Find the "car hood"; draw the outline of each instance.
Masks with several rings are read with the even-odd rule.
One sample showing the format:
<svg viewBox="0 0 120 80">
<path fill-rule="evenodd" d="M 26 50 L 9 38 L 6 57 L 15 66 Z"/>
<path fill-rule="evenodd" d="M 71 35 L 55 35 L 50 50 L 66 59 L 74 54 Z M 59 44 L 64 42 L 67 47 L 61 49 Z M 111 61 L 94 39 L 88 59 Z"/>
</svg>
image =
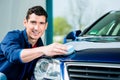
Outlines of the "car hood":
<svg viewBox="0 0 120 80">
<path fill-rule="evenodd" d="M 76 42 L 70 42 L 65 44 L 67 45 L 71 45 L 75 48 L 75 52 L 73 54 L 65 56 L 61 56 L 59 59 L 62 61 L 80 61 L 95 62 L 108 62 L 112 63 L 110 62 L 116 63 L 120 63 L 120 42 L 112 42 L 106 43 L 90 42 L 83 41 L 79 42 L 75 41 Z"/>
</svg>

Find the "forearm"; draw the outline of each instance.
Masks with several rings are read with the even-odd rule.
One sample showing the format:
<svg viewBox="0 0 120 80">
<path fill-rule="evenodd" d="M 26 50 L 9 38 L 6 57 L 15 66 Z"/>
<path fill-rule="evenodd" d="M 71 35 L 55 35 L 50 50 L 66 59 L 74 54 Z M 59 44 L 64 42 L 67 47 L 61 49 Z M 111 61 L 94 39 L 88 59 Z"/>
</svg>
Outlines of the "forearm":
<svg viewBox="0 0 120 80">
<path fill-rule="evenodd" d="M 52 44 L 47 46 L 43 46 L 35 48 L 28 49 L 24 49 L 21 51 L 21 55 L 20 56 L 22 61 L 26 63 L 27 62 L 29 62 L 37 58 L 43 56 L 41 55 L 52 56 L 50 57 L 57 55 L 63 55 L 67 53 L 67 47 L 64 45 L 58 43 L 54 43 Z"/>
<path fill-rule="evenodd" d="M 21 57 L 21 59 L 24 63 L 29 62 L 37 58 L 42 56 L 43 54 L 42 50 L 39 50 L 43 47 L 38 47 L 38 48 L 24 49 L 21 51 L 20 59 Z"/>
</svg>

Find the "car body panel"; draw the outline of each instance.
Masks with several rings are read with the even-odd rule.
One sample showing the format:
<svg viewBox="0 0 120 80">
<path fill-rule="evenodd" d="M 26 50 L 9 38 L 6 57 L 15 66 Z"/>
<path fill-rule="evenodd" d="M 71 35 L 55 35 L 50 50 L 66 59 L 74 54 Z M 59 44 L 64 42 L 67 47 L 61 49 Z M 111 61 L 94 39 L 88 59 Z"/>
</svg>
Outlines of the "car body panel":
<svg viewBox="0 0 120 80">
<path fill-rule="evenodd" d="M 86 49 L 79 51 L 77 51 L 70 55 L 65 57 L 66 56 L 59 57 L 59 60 L 64 61 L 79 61 L 94 62 L 99 62 L 114 63 L 120 63 L 120 49 L 119 48 L 115 49 L 117 48 L 113 49 L 115 48 L 108 48 L 110 49 L 105 48 L 107 49 L 100 48 L 98 49 Z"/>
</svg>

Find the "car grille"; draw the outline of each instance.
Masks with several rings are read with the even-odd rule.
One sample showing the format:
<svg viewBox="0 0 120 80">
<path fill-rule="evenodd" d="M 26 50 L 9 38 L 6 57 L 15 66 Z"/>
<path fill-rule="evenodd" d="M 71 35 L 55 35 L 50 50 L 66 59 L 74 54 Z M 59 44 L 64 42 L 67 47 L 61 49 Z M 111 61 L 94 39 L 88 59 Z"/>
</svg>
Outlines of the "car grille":
<svg viewBox="0 0 120 80">
<path fill-rule="evenodd" d="M 101 63 L 90 63 L 86 62 L 88 63 L 84 62 L 66 62 L 65 64 L 67 72 L 68 72 L 68 76 L 70 80 L 120 80 L 120 64 L 115 64 Z"/>
</svg>

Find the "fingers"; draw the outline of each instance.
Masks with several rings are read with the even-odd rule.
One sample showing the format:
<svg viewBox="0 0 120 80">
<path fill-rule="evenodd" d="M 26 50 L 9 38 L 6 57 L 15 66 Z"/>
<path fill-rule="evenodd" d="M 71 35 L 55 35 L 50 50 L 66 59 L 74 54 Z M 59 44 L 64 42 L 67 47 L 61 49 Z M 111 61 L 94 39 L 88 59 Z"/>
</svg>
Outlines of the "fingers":
<svg viewBox="0 0 120 80">
<path fill-rule="evenodd" d="M 60 54 L 58 55 L 62 54 L 61 55 L 66 53 L 68 51 L 63 49 L 58 48 L 60 49 L 54 48 L 56 49 L 53 49 L 54 52 Z"/>
<path fill-rule="evenodd" d="M 67 51 L 67 46 L 63 44 L 58 43 L 54 43 L 55 46 L 54 47 L 55 49 Z"/>
<path fill-rule="evenodd" d="M 63 55 L 67 53 L 67 46 L 63 44 L 58 43 L 54 43 L 50 46 L 52 46 L 52 51 L 51 55 L 55 56 L 56 55 Z"/>
</svg>

